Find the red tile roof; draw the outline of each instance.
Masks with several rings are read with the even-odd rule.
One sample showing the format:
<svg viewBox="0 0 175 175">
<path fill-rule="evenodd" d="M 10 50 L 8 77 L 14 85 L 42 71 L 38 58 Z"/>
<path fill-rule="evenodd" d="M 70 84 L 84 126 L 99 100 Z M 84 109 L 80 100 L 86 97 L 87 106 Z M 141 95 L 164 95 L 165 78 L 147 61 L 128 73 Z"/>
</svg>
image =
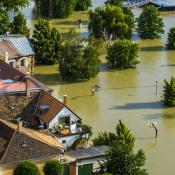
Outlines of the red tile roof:
<svg viewBox="0 0 175 175">
<path fill-rule="evenodd" d="M 4 57 L 5 52 L 8 52 L 9 59 L 21 57 L 21 55 L 11 42 L 7 40 L 0 40 L 0 56 Z"/>
<path fill-rule="evenodd" d="M 49 105 L 49 110 L 45 113 L 42 115 L 42 121 L 48 124 L 52 121 L 52 120 L 65 106 L 64 104 L 59 101 L 51 95 L 44 91 L 43 91 L 40 97 L 39 101 L 39 105 Z"/>
</svg>

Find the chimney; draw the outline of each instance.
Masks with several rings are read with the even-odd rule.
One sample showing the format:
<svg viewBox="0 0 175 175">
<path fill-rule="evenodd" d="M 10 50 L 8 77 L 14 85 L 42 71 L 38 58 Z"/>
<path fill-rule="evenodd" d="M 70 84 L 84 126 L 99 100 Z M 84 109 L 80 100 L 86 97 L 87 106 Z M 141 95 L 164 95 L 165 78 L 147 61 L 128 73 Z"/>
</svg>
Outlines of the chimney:
<svg viewBox="0 0 175 175">
<path fill-rule="evenodd" d="M 9 57 L 9 55 L 7 51 L 6 51 L 4 56 L 4 60 L 7 64 L 8 63 Z"/>
<path fill-rule="evenodd" d="M 24 78 L 26 78 L 25 81 L 26 89 L 26 93 L 27 97 L 30 97 L 31 96 L 30 91 L 30 79 L 28 75 Z"/>
<path fill-rule="evenodd" d="M 17 130 L 21 130 L 23 127 L 23 122 L 22 121 L 18 121 L 18 125 Z"/>
<path fill-rule="evenodd" d="M 68 96 L 66 95 L 63 96 L 63 101 L 64 105 L 66 105 L 67 107 Z"/>
</svg>

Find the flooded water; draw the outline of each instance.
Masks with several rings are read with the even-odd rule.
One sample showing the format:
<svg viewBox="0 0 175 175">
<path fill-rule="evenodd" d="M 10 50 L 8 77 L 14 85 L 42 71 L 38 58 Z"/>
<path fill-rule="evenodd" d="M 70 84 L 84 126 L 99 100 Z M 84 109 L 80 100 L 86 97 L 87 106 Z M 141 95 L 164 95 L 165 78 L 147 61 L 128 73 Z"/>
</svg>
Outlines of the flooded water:
<svg viewBox="0 0 175 175">
<path fill-rule="evenodd" d="M 67 94 L 69 98 L 68 102 L 68 106 L 80 116 L 86 124 L 92 125 L 95 134 L 101 131 L 115 131 L 115 126 L 119 119 L 122 119 L 129 127 L 136 138 L 136 147 L 144 149 L 147 158 L 146 167 L 151 175 L 174 175 L 175 173 L 174 165 L 175 159 L 175 108 L 163 108 L 161 101 L 163 80 L 175 75 L 175 51 L 167 51 L 165 47 L 168 29 L 173 26 L 175 26 L 175 12 L 162 12 L 161 15 L 163 18 L 165 25 L 165 33 L 161 40 L 143 40 L 135 39 L 139 44 L 141 49 L 139 53 L 139 58 L 141 62 L 136 69 L 133 69 L 121 71 L 110 71 L 106 69 L 106 62 L 104 58 L 102 58 L 103 62 L 98 77 L 89 81 L 80 83 L 68 83 L 66 84 L 61 81 L 57 65 L 51 66 L 42 66 L 36 67 L 35 76 L 54 90 L 53 95 L 59 99 L 61 99 L 64 94 Z M 157 124 L 158 130 L 158 140 L 154 138 L 155 134 L 154 129 L 149 127 L 148 123 L 154 120 Z M 102 90 L 92 97 L 91 92 L 91 87 L 95 84 L 102 86 Z M 98 0 L 92 3 L 97 6 L 102 3 Z M 158 81 L 158 93 L 156 96 L 156 81 Z M 138 16 L 140 10 L 135 9 L 134 11 Z"/>
</svg>

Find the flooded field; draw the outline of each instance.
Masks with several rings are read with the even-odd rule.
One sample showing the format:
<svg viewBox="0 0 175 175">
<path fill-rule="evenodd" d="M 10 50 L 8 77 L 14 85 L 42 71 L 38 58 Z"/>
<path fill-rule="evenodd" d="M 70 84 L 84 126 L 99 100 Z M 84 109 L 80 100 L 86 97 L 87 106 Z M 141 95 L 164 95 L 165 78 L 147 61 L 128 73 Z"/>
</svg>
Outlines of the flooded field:
<svg viewBox="0 0 175 175">
<path fill-rule="evenodd" d="M 143 148 L 147 156 L 146 166 L 151 175 L 174 175 L 175 171 L 174 167 L 175 157 L 174 151 L 175 147 L 175 108 L 163 108 L 161 101 L 163 80 L 175 75 L 175 51 L 167 51 L 165 46 L 166 44 L 167 33 L 171 26 L 175 26 L 175 12 L 162 12 L 161 15 L 163 18 L 165 25 L 165 33 L 162 39 L 158 40 L 139 40 L 138 37 L 134 37 L 134 40 L 139 43 L 141 49 L 139 53 L 139 58 L 141 62 L 136 69 L 132 69 L 121 71 L 111 71 L 106 68 L 106 62 L 104 56 L 102 58 L 102 63 L 98 77 L 87 82 L 77 83 L 62 83 L 58 70 L 58 65 L 50 66 L 38 66 L 35 70 L 35 76 L 54 90 L 53 95 L 59 99 L 62 99 L 63 94 L 68 94 L 68 106 L 80 116 L 86 124 L 92 125 L 95 135 L 100 131 L 115 131 L 115 126 L 119 119 L 122 119 L 128 126 L 136 137 L 136 144 L 137 148 Z M 147 125 L 151 121 L 157 122 L 158 130 L 158 140 L 154 138 L 155 134 L 154 130 Z M 91 88 L 95 83 L 101 86 L 102 90 L 92 97 Z M 103 3 L 98 0 L 96 0 L 93 6 Z M 133 12 L 137 15 L 141 12 L 136 8 Z M 156 80 L 158 83 L 158 93 L 156 96 Z"/>
</svg>

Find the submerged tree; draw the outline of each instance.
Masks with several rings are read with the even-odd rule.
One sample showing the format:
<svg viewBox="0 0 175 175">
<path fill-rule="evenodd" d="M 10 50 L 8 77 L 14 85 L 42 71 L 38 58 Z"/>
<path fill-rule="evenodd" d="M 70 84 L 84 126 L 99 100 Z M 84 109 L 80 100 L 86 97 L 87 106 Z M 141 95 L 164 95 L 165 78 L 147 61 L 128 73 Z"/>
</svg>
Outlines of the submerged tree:
<svg viewBox="0 0 175 175">
<path fill-rule="evenodd" d="M 140 62 L 137 59 L 138 55 L 139 47 L 137 43 L 133 43 L 132 41 L 128 40 L 118 40 L 108 46 L 107 51 L 107 57 L 106 57 L 109 63 L 111 63 L 113 68 L 122 69 L 133 68 L 137 67 L 135 66 Z"/>
<path fill-rule="evenodd" d="M 78 0 L 65 0 L 67 1 L 63 0 L 36 0 L 37 8 L 39 12 L 40 10 L 40 15 L 47 17 L 54 18 L 56 17 L 61 18 L 65 18 L 69 16 L 74 11 L 77 1 Z"/>
<path fill-rule="evenodd" d="M 26 19 L 25 19 L 23 14 L 21 13 L 18 14 L 18 15 L 14 17 L 13 22 L 11 24 L 11 30 L 13 34 L 19 34 L 27 36 L 31 35 L 30 34 L 30 29 L 27 28 L 27 26 Z"/>
<path fill-rule="evenodd" d="M 61 38 L 60 34 L 59 33 L 55 28 L 51 28 L 48 21 L 46 20 L 39 19 L 35 25 L 35 29 L 33 33 L 33 43 L 36 55 L 35 57 L 38 64 L 54 64 L 58 62 L 59 55 L 58 54 L 60 48 Z"/>
<path fill-rule="evenodd" d="M 109 147 L 107 152 L 106 155 L 107 160 L 105 164 L 107 171 L 113 175 L 148 175 L 147 171 L 143 168 L 142 167 L 145 163 L 145 155 L 143 151 L 141 150 L 135 153 L 134 151 L 135 143 L 135 139 L 131 132 L 121 120 L 119 120 L 119 122 L 116 127 L 116 133 L 112 133 L 116 136 L 112 138 L 114 139 L 110 139 L 108 144 L 107 144 Z"/>
<path fill-rule="evenodd" d="M 151 6 L 151 5 L 149 6 L 145 6 L 143 10 L 138 19 L 138 26 L 137 30 L 139 34 L 140 33 L 141 38 L 147 39 L 151 39 L 160 38 L 161 36 L 164 32 L 163 28 L 164 26 L 162 18 L 161 19 L 160 14 L 155 6 Z"/>
<path fill-rule="evenodd" d="M 168 35 L 168 48 L 171 49 L 175 49 L 175 27 L 172 27 L 169 32 Z"/>
<path fill-rule="evenodd" d="M 108 4 L 107 5 L 103 7 L 99 7 L 94 10 L 96 11 L 91 11 L 90 14 L 90 20 L 89 27 L 88 27 L 91 34 L 92 35 L 93 35 L 97 38 L 104 38 L 108 40 L 110 39 L 114 39 L 125 38 L 129 31 L 129 29 L 128 25 L 126 21 L 126 16 L 123 12 L 122 8 L 121 8 L 117 6 L 112 6 Z"/>
<path fill-rule="evenodd" d="M 85 80 L 89 79 L 93 77 L 96 77 L 99 71 L 99 65 L 100 61 L 98 58 L 98 52 L 92 47 L 91 46 L 79 41 L 71 40 L 73 41 L 67 41 L 62 45 L 60 53 L 59 66 L 60 72 L 64 80 Z"/>
<path fill-rule="evenodd" d="M 170 81 L 164 80 L 164 84 L 163 91 L 164 92 L 163 96 L 163 100 L 165 105 L 170 107 L 175 106 L 175 77 L 171 77 Z"/>
<path fill-rule="evenodd" d="M 11 31 L 10 28 L 10 20 L 7 14 L 8 13 L 2 12 L 0 10 L 0 35 L 6 34 L 6 33 Z"/>
</svg>

